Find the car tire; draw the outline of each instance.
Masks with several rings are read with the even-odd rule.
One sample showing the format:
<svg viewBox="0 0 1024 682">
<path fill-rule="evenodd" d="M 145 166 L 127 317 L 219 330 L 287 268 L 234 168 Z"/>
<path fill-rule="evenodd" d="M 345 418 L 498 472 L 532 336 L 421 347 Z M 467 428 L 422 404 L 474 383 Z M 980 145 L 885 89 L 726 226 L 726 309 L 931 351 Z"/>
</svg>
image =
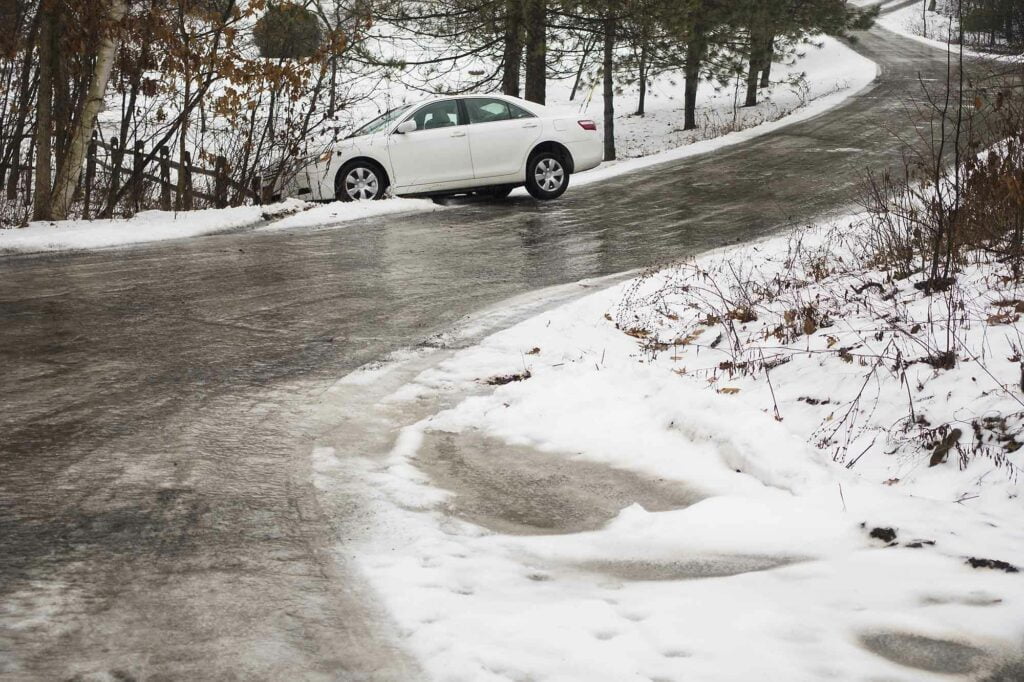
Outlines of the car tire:
<svg viewBox="0 0 1024 682">
<path fill-rule="evenodd" d="M 531 196 L 539 200 L 552 200 L 562 196 L 568 187 L 570 174 L 566 162 L 560 154 L 548 151 L 542 151 L 531 156 L 527 164 L 527 169 L 525 181 L 526 187 Z"/>
<path fill-rule="evenodd" d="M 336 176 L 335 189 L 336 199 L 343 202 L 349 202 L 367 200 L 380 200 L 386 195 L 389 185 L 385 172 L 379 165 L 366 161 L 357 160 L 345 164 Z"/>
</svg>

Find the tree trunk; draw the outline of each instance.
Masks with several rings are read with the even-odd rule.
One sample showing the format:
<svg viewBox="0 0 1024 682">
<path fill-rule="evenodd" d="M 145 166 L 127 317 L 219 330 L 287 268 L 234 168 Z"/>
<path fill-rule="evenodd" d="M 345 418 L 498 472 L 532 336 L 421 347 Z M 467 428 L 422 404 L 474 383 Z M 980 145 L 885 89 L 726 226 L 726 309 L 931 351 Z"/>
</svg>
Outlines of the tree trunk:
<svg viewBox="0 0 1024 682">
<path fill-rule="evenodd" d="M 56 7 L 56 0 L 43 0 L 40 10 L 41 18 L 38 44 L 39 48 L 40 73 L 37 97 L 35 184 L 33 202 L 33 220 L 52 220 L 50 197 L 51 193 L 51 157 L 53 78 L 53 67 L 56 57 L 55 53 L 54 30 Z"/>
<path fill-rule="evenodd" d="M 504 46 L 503 63 L 502 92 L 507 95 L 518 97 L 520 93 L 520 80 L 523 49 L 523 0 L 506 0 Z"/>
<path fill-rule="evenodd" d="M 746 94 L 744 107 L 753 107 L 757 105 L 757 100 L 759 77 L 758 61 L 755 57 L 751 57 L 746 82 Z"/>
<path fill-rule="evenodd" d="M 763 52 L 764 38 L 757 32 L 752 30 L 749 42 L 749 63 L 746 82 L 746 94 L 744 107 L 752 107 L 757 105 L 758 99 L 759 74 L 762 67 L 764 59 Z"/>
<path fill-rule="evenodd" d="M 547 59 L 547 39 L 547 0 L 526 0 L 526 10 L 525 15 L 526 33 L 525 99 L 543 105 L 546 99 Z"/>
<path fill-rule="evenodd" d="M 98 114 L 104 106 L 104 96 L 113 66 L 117 43 L 117 29 L 126 12 L 126 0 L 109 0 L 106 30 L 98 48 L 88 91 L 81 114 L 78 120 L 66 160 L 62 165 L 53 194 L 52 213 L 56 219 L 66 219 L 82 171 L 82 166 L 92 129 Z"/>
<path fill-rule="evenodd" d="M 179 167 L 176 179 L 176 188 L 175 211 L 186 211 L 191 210 L 191 206 L 186 206 L 185 182 L 188 151 L 187 150 L 187 135 L 191 111 L 189 107 L 190 97 L 191 75 L 187 68 L 184 75 L 184 93 L 183 108 L 180 120 L 180 128 L 178 132 L 178 139 Z"/>
<path fill-rule="evenodd" d="M 687 47 L 684 69 L 685 76 L 684 113 L 684 130 L 692 130 L 697 128 L 696 119 L 696 104 L 702 63 L 704 58 L 704 27 L 698 23 L 693 29 L 693 33 Z"/>
<path fill-rule="evenodd" d="M 645 117 L 645 106 L 647 90 L 647 66 L 646 62 L 647 54 L 647 46 L 645 44 L 641 46 L 638 64 L 638 76 L 639 88 L 638 107 L 636 112 L 636 116 Z"/>
<path fill-rule="evenodd" d="M 604 109 L 604 161 L 616 160 L 617 155 L 615 146 L 614 127 L 614 52 L 617 29 L 617 19 L 613 16 L 607 16 L 604 21 L 603 87 Z"/>
<path fill-rule="evenodd" d="M 775 41 L 775 36 L 770 36 L 766 39 L 763 57 L 763 63 L 762 67 L 760 87 L 765 88 L 769 87 L 775 51 L 774 45 Z"/>
</svg>

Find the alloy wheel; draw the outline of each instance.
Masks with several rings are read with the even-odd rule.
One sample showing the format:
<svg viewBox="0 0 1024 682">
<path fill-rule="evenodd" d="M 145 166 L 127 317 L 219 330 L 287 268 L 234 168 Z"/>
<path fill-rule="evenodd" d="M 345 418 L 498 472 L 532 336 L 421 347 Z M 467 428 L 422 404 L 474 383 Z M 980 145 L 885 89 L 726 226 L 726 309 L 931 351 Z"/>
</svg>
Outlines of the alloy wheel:
<svg viewBox="0 0 1024 682">
<path fill-rule="evenodd" d="M 565 172 L 561 164 L 556 160 L 552 158 L 543 158 L 537 165 L 535 171 L 536 182 L 540 188 L 548 192 L 553 192 L 558 190 L 562 186 L 565 176 Z"/>
<path fill-rule="evenodd" d="M 345 177 L 344 184 L 345 191 L 352 200 L 366 200 L 375 198 L 379 189 L 379 181 L 376 174 L 370 169 L 365 167 L 356 167 Z"/>
</svg>

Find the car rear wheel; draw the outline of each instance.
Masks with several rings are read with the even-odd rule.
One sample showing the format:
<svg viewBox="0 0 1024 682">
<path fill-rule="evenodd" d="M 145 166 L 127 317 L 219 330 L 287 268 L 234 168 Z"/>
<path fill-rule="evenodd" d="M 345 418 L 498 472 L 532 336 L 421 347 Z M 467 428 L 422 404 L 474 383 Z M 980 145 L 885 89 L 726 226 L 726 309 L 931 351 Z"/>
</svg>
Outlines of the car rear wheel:
<svg viewBox="0 0 1024 682">
<path fill-rule="evenodd" d="M 363 161 L 354 161 L 345 165 L 337 175 L 335 190 L 337 199 L 343 202 L 348 202 L 368 200 L 378 200 L 383 198 L 388 188 L 388 182 L 382 169 L 375 164 Z"/>
<path fill-rule="evenodd" d="M 527 165 L 526 182 L 526 188 L 533 197 L 540 200 L 551 200 L 560 197 L 568 187 L 570 174 L 562 157 L 554 152 L 545 151 L 538 153 L 531 157 Z"/>
</svg>

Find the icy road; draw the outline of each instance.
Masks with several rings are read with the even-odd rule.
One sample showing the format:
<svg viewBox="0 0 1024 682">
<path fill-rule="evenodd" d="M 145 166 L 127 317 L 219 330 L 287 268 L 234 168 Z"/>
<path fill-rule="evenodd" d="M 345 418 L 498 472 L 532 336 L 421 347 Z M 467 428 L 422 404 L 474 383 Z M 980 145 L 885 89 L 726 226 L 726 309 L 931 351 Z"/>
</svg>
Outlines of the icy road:
<svg viewBox="0 0 1024 682">
<path fill-rule="evenodd" d="M 131 679 L 417 679 L 415 664 L 400 650 L 387 616 L 335 546 L 337 538 L 354 537 L 371 523 L 355 488 L 336 490 L 328 508 L 314 488 L 309 454 L 320 433 L 334 429 L 333 439 L 359 444 L 360 425 L 331 423 L 308 411 L 335 379 L 398 348 L 415 346 L 473 311 L 542 287 L 620 273 L 766 234 L 847 206 L 865 167 L 879 169 L 898 160 L 893 132 L 911 136 L 917 122 L 908 118 L 907 98 L 918 92 L 918 78 L 943 78 L 947 69 L 941 52 L 877 28 L 861 37 L 856 49 L 883 68 L 878 82 L 838 109 L 737 147 L 571 190 L 560 202 L 471 203 L 431 214 L 368 220 L 347 230 L 252 232 L 74 255 L 0 259 L 0 677 L 7 679 Z"/>
</svg>

